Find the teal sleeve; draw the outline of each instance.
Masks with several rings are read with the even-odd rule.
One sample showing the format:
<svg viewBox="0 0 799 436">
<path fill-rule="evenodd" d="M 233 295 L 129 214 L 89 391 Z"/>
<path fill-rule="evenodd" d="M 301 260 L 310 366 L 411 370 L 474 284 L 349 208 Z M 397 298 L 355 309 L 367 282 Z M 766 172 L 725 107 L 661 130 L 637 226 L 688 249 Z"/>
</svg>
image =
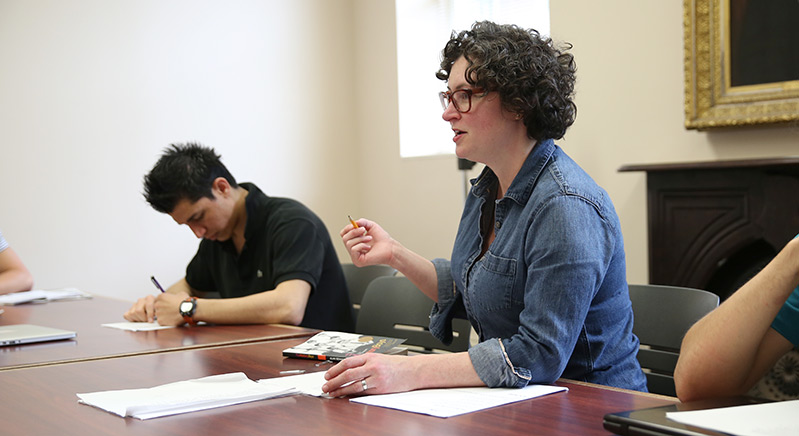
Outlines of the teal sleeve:
<svg viewBox="0 0 799 436">
<path fill-rule="evenodd" d="M 799 346 L 799 286 L 791 294 L 777 315 L 771 326 L 775 330 L 787 339 L 795 346 Z"/>
</svg>

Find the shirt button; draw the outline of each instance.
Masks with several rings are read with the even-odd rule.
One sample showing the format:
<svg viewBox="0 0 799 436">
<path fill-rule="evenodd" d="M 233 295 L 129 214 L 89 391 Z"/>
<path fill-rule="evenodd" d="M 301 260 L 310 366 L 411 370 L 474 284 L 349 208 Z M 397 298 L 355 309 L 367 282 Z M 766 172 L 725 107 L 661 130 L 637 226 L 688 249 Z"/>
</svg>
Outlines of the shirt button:
<svg viewBox="0 0 799 436">
<path fill-rule="evenodd" d="M 497 221 L 495 223 L 495 229 L 499 230 L 501 227 L 501 222 Z"/>
</svg>

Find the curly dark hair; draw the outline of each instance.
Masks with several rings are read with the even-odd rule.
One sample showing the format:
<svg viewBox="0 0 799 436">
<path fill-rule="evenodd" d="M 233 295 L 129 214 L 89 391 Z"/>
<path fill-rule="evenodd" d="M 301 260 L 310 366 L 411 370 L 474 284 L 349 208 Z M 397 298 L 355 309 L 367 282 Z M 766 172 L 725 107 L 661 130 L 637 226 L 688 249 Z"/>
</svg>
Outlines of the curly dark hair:
<svg viewBox="0 0 799 436">
<path fill-rule="evenodd" d="M 522 115 L 529 139 L 561 139 L 575 120 L 577 108 L 573 100 L 576 66 L 572 55 L 565 52 L 573 47 L 568 43 L 561 49 L 555 47 L 551 39 L 543 37 L 535 29 L 523 29 L 513 25 L 500 25 L 489 21 L 475 22 L 471 29 L 458 33 L 454 32 L 442 52 L 442 60 L 436 76 L 439 80 L 448 81 L 452 66 L 462 55 L 468 63 L 465 80 L 476 87 L 498 92 L 504 109 Z"/>
<path fill-rule="evenodd" d="M 214 199 L 212 188 L 214 180 L 219 177 L 224 177 L 233 188 L 238 187 L 235 179 L 221 161 L 221 157 L 215 153 L 214 149 L 195 143 L 190 142 L 183 144 L 172 144 L 166 149 L 153 168 L 144 178 L 144 197 L 153 208 L 162 213 L 172 213 L 178 202 L 185 199 L 193 203 L 204 197 Z"/>
</svg>

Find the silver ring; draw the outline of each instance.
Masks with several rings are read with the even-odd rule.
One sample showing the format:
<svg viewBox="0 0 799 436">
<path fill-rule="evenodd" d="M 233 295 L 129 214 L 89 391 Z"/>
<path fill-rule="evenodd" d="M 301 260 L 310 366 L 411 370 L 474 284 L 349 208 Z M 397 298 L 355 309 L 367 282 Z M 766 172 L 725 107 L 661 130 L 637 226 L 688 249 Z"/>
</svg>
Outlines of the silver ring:
<svg viewBox="0 0 799 436">
<path fill-rule="evenodd" d="M 367 384 L 364 378 L 363 380 L 362 378 L 361 382 L 361 386 L 362 384 L 363 391 L 366 391 L 368 388 Z"/>
</svg>

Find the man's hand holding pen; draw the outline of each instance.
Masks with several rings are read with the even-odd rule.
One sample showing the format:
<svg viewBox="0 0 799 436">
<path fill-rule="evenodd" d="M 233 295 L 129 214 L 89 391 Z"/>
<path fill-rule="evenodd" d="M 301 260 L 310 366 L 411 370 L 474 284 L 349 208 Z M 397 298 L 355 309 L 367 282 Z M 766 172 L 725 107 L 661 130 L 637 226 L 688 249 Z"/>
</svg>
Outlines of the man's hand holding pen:
<svg viewBox="0 0 799 436">
<path fill-rule="evenodd" d="M 160 325 L 179 326 L 185 324 L 185 321 L 183 317 L 180 313 L 180 304 L 190 296 L 185 293 L 171 293 L 167 292 L 159 295 L 155 298 L 154 304 L 155 312 L 157 316 L 157 320 Z"/>
<path fill-rule="evenodd" d="M 138 300 L 124 315 L 125 319 L 132 322 L 152 322 L 156 321 L 162 325 L 182 325 L 185 321 L 180 313 L 179 306 L 181 302 L 189 296 L 184 293 L 167 293 L 155 277 L 151 275 L 151 280 L 154 285 L 161 293 L 156 296 L 149 295 Z"/>
</svg>

